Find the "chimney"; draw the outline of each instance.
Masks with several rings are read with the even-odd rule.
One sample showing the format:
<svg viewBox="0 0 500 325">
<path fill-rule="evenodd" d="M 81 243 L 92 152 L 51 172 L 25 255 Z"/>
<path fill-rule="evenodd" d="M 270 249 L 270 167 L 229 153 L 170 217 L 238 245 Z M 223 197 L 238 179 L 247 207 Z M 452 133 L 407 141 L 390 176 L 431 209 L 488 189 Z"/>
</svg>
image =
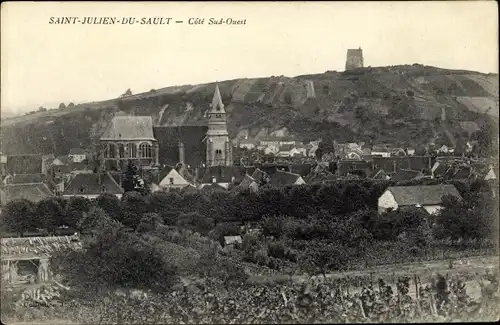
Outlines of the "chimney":
<svg viewBox="0 0 500 325">
<path fill-rule="evenodd" d="M 184 145 L 181 141 L 179 144 L 179 162 L 183 164 L 185 163 L 184 149 Z"/>
</svg>

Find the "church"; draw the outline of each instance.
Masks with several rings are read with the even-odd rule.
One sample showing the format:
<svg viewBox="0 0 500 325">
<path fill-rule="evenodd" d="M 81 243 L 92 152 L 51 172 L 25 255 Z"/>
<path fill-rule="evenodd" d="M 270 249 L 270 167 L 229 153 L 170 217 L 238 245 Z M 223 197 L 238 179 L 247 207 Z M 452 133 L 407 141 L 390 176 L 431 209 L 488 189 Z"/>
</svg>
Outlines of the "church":
<svg viewBox="0 0 500 325">
<path fill-rule="evenodd" d="M 216 84 L 212 102 L 207 113 L 207 125 L 154 126 L 152 116 L 127 116 L 123 114 L 117 114 L 108 125 L 100 139 L 100 163 L 102 170 L 115 171 L 123 171 L 130 159 L 137 166 L 145 170 L 159 168 L 163 166 L 174 166 L 181 163 L 188 168 L 219 166 L 233 166 L 233 150 L 227 129 L 227 117 L 218 85 Z"/>
</svg>

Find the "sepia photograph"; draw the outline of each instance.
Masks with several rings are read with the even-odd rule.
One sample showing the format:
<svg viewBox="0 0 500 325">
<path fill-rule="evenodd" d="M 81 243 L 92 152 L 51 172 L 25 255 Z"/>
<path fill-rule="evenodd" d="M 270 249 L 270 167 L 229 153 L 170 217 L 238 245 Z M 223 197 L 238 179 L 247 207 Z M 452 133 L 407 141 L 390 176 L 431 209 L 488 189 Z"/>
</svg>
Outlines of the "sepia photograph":
<svg viewBox="0 0 500 325">
<path fill-rule="evenodd" d="M 498 1 L 192 1 L 94 1 L 10 1 L 1 3 L 1 101 L 0 146 L 1 322 L 8 325 L 175 324 L 266 324 L 491 322 L 500 320 L 499 201 L 499 84 Z"/>
</svg>

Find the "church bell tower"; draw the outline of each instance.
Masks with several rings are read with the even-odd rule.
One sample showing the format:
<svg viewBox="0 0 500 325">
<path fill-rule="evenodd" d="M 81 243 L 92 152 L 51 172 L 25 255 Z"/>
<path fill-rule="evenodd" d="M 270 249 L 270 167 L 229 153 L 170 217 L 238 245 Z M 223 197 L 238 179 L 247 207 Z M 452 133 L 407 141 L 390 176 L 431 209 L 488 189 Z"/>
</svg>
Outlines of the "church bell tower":
<svg viewBox="0 0 500 325">
<path fill-rule="evenodd" d="M 226 115 L 219 88 L 217 83 L 212 102 L 209 110 L 207 114 L 208 122 L 208 130 L 206 135 L 207 147 L 207 154 L 206 163 L 207 167 L 214 166 L 229 166 L 233 165 L 232 152 L 232 144 L 229 139 L 227 130 Z"/>
</svg>

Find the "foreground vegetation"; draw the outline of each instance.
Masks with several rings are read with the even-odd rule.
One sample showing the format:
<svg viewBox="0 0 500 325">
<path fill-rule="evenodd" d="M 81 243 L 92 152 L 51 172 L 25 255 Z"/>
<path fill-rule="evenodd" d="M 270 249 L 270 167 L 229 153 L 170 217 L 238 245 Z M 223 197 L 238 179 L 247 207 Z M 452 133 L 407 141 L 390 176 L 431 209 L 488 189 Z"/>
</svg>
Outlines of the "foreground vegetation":
<svg viewBox="0 0 500 325">
<path fill-rule="evenodd" d="M 24 298 L 6 308 L 2 299 L 2 320 L 21 321 L 42 321 L 50 319 L 62 319 L 81 324 L 189 324 L 212 323 L 217 324 L 238 323 L 356 323 L 379 322 L 438 322 L 461 321 L 496 321 L 499 317 L 498 273 L 478 276 L 477 280 L 481 285 L 481 297 L 477 299 L 470 297 L 463 279 L 457 278 L 447 279 L 440 275 L 436 276 L 432 284 L 423 286 L 416 281 L 417 298 L 409 295 L 411 280 L 408 276 L 399 278 L 396 286 L 389 286 L 382 280 L 366 283 L 358 293 L 349 292 L 349 283 L 346 279 L 309 281 L 302 284 L 286 283 L 260 285 L 238 284 L 228 285 L 213 279 L 204 281 L 183 289 L 159 293 L 121 290 L 102 292 L 90 299 L 75 295 L 71 290 L 48 288 L 37 295 L 24 293 Z"/>
<path fill-rule="evenodd" d="M 19 300 L 14 292 L 2 291 L 2 314 L 19 320 L 25 317 L 38 320 L 63 318 L 80 323 L 254 323 L 277 322 L 295 323 L 316 322 L 431 321 L 486 319 L 497 316 L 497 274 L 458 279 L 437 277 L 428 287 L 415 278 L 417 296 L 409 294 L 409 277 L 395 279 L 398 284 L 389 289 L 386 284 L 366 277 L 335 280 L 328 277 L 329 272 L 367 268 L 371 265 L 478 255 L 498 255 L 498 205 L 491 195 L 490 184 L 482 182 L 456 184 L 464 200 L 443 197 L 444 210 L 431 218 L 418 209 L 391 211 L 383 215 L 376 214 L 376 199 L 390 183 L 364 181 L 290 187 L 282 189 L 265 188 L 257 193 L 212 191 L 189 193 L 176 192 L 147 194 L 129 191 L 119 201 L 115 196 L 103 195 L 93 202 L 80 198 L 44 200 L 36 205 L 27 201 L 16 201 L 8 204 L 2 215 L 2 227 L 21 233 L 36 226 L 51 234 L 62 224 L 79 230 L 82 235 L 82 249 L 64 249 L 53 255 L 50 264 L 58 282 L 57 290 L 39 292 Z M 284 273 L 318 275 L 322 283 L 303 288 L 286 278 L 262 283 L 248 281 L 252 274 L 280 275 Z M 472 279 L 479 281 L 483 289 L 480 299 L 469 297 L 463 284 Z M 223 236 L 239 234 L 243 237 L 242 243 L 230 249 L 221 245 Z M 363 286 L 361 292 L 345 289 Z M 252 227 L 260 231 L 245 231 Z"/>
</svg>

